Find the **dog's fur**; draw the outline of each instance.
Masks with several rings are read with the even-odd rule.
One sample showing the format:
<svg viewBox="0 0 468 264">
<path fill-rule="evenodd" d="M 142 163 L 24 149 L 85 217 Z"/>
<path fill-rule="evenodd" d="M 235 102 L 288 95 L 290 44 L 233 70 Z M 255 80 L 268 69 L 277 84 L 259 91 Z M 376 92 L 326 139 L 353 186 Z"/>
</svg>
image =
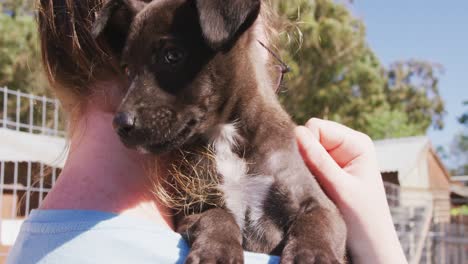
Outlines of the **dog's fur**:
<svg viewBox="0 0 468 264">
<path fill-rule="evenodd" d="M 197 209 L 204 208 L 202 213 L 192 209 L 191 214 L 177 216 L 177 231 L 183 235 L 192 246 L 187 263 L 243 263 L 243 249 L 257 252 L 282 255 L 282 263 L 344 263 L 346 228 L 337 209 L 320 188 L 301 158 L 293 132 L 295 125 L 278 103 L 265 61 L 256 59 L 262 48 L 257 41 L 257 34 L 253 28 L 261 8 L 260 0 L 160 0 L 147 3 L 134 0 L 110 0 L 100 12 L 94 26 L 95 37 L 104 37 L 121 60 L 129 76 L 129 89 L 119 109 L 114 125 L 126 146 L 157 154 L 165 153 L 181 148 L 187 150 L 210 145 L 215 157 L 213 162 L 219 176 L 224 203 L 217 206 L 194 205 Z M 193 159 L 205 160 L 199 156 Z"/>
</svg>

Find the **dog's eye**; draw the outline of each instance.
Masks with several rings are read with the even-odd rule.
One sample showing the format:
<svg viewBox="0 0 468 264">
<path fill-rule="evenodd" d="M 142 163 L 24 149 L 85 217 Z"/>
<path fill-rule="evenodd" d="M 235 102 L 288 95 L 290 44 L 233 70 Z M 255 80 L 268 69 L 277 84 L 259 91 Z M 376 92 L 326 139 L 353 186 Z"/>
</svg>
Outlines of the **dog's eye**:
<svg viewBox="0 0 468 264">
<path fill-rule="evenodd" d="M 185 54 L 182 50 L 178 49 L 168 49 L 170 50 L 166 50 L 164 56 L 164 63 L 168 64 L 173 65 L 180 63 L 185 57 Z"/>
</svg>

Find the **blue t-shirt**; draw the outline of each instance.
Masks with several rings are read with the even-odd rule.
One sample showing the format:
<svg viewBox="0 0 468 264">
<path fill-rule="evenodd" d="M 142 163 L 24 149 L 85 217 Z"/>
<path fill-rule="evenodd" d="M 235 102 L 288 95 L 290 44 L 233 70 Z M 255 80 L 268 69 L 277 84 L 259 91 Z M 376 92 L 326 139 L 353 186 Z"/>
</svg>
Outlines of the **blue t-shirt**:
<svg viewBox="0 0 468 264">
<path fill-rule="evenodd" d="M 122 263 L 140 264 L 151 263 L 183 263 L 189 251 L 187 244 L 180 235 L 168 229 L 145 220 L 131 217 L 102 212 L 90 211 L 62 210 L 33 210 L 28 218 L 23 224 L 19 235 L 13 247 L 7 260 L 7 264 L 28 264 L 32 263 L 53 264 Z M 265 255 L 245 252 L 245 263 L 260 264 L 266 264 L 279 263 L 279 258 Z"/>
</svg>

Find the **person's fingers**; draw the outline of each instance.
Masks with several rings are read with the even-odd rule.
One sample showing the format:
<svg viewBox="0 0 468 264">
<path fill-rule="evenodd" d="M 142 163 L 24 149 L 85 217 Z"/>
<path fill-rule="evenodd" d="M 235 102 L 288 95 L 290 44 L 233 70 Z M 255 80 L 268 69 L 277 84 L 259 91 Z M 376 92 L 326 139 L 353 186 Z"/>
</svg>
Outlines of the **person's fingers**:
<svg viewBox="0 0 468 264">
<path fill-rule="evenodd" d="M 362 133 L 335 122 L 313 118 L 307 122 L 306 127 L 310 129 L 314 135 L 318 138 L 321 144 L 333 158 L 340 167 L 344 167 L 352 161 L 362 155 L 372 153 L 373 149 L 373 144 L 371 139 L 366 135 Z"/>
<path fill-rule="evenodd" d="M 297 127 L 295 130 L 297 140 L 300 151 L 306 164 L 310 170 L 317 178 L 321 185 L 329 192 L 335 190 L 340 183 L 346 181 L 343 176 L 343 171 L 328 153 L 309 129 L 305 127 Z"/>
</svg>

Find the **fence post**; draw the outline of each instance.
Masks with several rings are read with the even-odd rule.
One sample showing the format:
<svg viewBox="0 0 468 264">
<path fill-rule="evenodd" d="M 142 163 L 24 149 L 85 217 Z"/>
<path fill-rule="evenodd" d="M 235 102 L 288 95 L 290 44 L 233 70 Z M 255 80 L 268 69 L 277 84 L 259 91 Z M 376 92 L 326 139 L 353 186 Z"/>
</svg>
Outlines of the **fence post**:
<svg viewBox="0 0 468 264">
<path fill-rule="evenodd" d="M 26 200 L 25 211 L 25 216 L 28 217 L 29 215 L 30 208 L 31 190 L 31 185 L 32 179 L 31 181 L 32 175 L 32 162 L 30 161 L 28 161 L 27 180 Z"/>
<path fill-rule="evenodd" d="M 16 131 L 20 131 L 20 125 L 21 103 L 21 97 L 19 92 L 17 91 L 15 91 L 16 97 Z"/>
<path fill-rule="evenodd" d="M 442 249 L 441 256 L 442 260 L 441 264 L 446 264 L 448 258 L 446 252 L 447 254 L 447 243 L 445 240 L 441 239 Z M 440 226 L 440 230 L 441 234 L 447 234 L 447 224 L 445 223 L 441 223 Z M 439 238 L 444 238 L 442 237 L 441 237 Z"/>
<path fill-rule="evenodd" d="M 4 161 L 0 161 L 0 195 L 0 213 L 3 213 L 3 195 L 4 177 L 5 167 L 5 163 Z M 0 226 L 0 236 L 1 234 L 1 224 Z"/>
<path fill-rule="evenodd" d="M 19 165 L 17 161 L 15 161 L 14 164 L 14 168 L 13 191 L 13 205 L 11 208 L 11 219 L 15 219 L 17 215 L 17 211 L 18 191 L 18 175 Z"/>
<path fill-rule="evenodd" d="M 464 221 L 460 221 L 458 224 L 461 230 L 458 233 L 463 237 L 467 237 L 466 234 L 465 226 L 465 222 Z M 468 256 L 466 256 L 467 250 L 464 245 L 461 245 L 459 249 L 460 249 L 460 256 L 462 260 L 464 260 L 468 259 Z M 462 216 L 459 217 L 463 220 Z"/>
<path fill-rule="evenodd" d="M 5 87 L 3 89 L 4 94 L 3 97 L 4 106 L 3 104 L 3 128 L 6 128 L 7 126 L 7 117 L 8 95 L 8 89 L 9 88 Z"/>
<path fill-rule="evenodd" d="M 29 97 L 29 132 L 31 133 L 33 132 L 34 120 L 34 114 L 33 116 L 34 108 L 34 103 L 33 98 L 30 94 L 28 97 Z"/>
<path fill-rule="evenodd" d="M 47 108 L 46 104 L 47 104 L 45 96 L 42 96 L 42 134 L 47 134 L 45 133 L 46 131 L 46 114 Z"/>
<path fill-rule="evenodd" d="M 42 203 L 42 201 L 44 197 L 44 178 L 45 177 L 44 172 L 44 165 L 41 161 L 40 165 L 39 188 L 39 207 Z"/>
</svg>

